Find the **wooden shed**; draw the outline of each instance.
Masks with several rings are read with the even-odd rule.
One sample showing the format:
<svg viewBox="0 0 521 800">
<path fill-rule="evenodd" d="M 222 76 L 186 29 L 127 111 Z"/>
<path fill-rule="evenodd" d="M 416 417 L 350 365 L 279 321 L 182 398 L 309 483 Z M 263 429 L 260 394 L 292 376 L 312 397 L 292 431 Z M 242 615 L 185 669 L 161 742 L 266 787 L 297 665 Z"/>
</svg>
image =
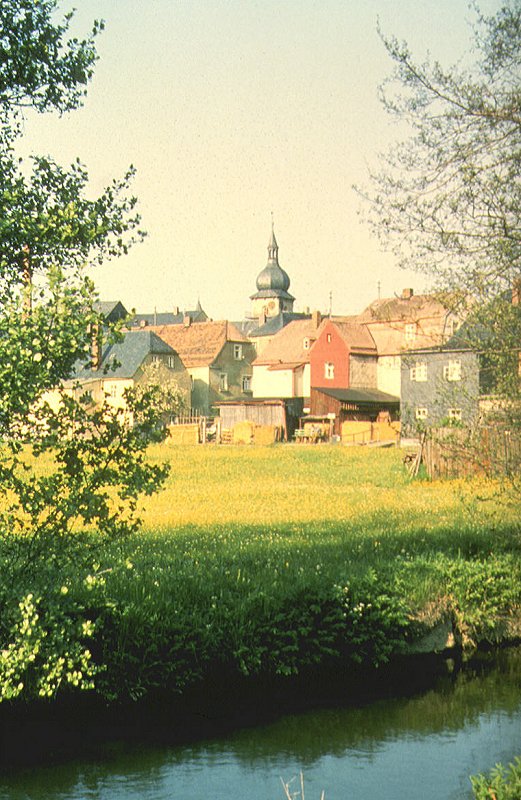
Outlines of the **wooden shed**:
<svg viewBox="0 0 521 800">
<path fill-rule="evenodd" d="M 341 435 L 341 424 L 347 420 L 375 422 L 384 416 L 391 420 L 397 419 L 399 414 L 400 402 L 399 398 L 376 389 L 364 388 L 337 389 L 311 388 L 310 414 L 320 416 L 334 415 L 333 434 Z"/>
<path fill-rule="evenodd" d="M 231 430 L 238 423 L 247 421 L 259 425 L 280 427 L 284 432 L 284 437 L 287 441 L 292 438 L 295 430 L 298 426 L 299 418 L 303 412 L 303 398 L 288 398 L 282 399 L 268 398 L 266 399 L 242 399 L 222 401 L 215 403 L 215 407 L 219 412 L 222 428 Z"/>
</svg>

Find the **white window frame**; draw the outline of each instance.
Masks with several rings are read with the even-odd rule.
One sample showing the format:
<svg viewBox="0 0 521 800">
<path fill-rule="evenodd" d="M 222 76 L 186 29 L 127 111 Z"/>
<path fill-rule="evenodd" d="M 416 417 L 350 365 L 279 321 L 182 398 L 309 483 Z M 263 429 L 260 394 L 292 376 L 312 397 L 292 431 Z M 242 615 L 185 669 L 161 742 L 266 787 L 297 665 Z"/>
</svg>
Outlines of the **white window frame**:
<svg viewBox="0 0 521 800">
<path fill-rule="evenodd" d="M 404 335 L 406 343 L 412 343 L 416 340 L 417 330 L 417 323 L 406 323 L 405 328 Z"/>
<path fill-rule="evenodd" d="M 175 355 L 169 355 L 167 361 L 168 367 L 172 369 L 175 369 L 176 365 L 176 359 Z"/>
<path fill-rule="evenodd" d="M 416 362 L 415 366 L 410 368 L 410 380 L 416 382 L 423 382 L 427 381 L 428 377 L 428 370 L 426 362 Z"/>
<path fill-rule="evenodd" d="M 415 416 L 417 420 L 423 420 L 427 419 L 429 415 L 428 410 L 426 407 L 417 407 L 415 410 Z"/>
<path fill-rule="evenodd" d="M 234 359 L 237 360 L 242 360 L 243 356 L 243 349 L 242 344 L 234 344 Z"/>
<path fill-rule="evenodd" d="M 310 339 L 307 337 L 306 336 L 303 340 L 303 349 L 305 350 L 309 350 L 310 348 Z"/>
<path fill-rule="evenodd" d="M 324 365 L 324 375 L 325 379 L 329 380 L 333 380 L 335 376 L 334 374 L 335 370 L 335 366 L 333 362 L 325 362 Z"/>
<path fill-rule="evenodd" d="M 462 409 L 460 408 L 455 408 L 453 407 L 448 409 L 448 419 L 454 421 L 461 421 L 462 419 Z"/>
<path fill-rule="evenodd" d="M 162 358 L 160 355 L 156 354 L 152 354 L 152 363 L 161 363 L 162 359 Z"/>
<path fill-rule="evenodd" d="M 252 390 L 251 388 L 252 380 L 252 376 L 248 375 L 244 375 L 242 378 L 242 391 L 244 392 L 248 392 Z"/>
<path fill-rule="evenodd" d="M 462 380 L 462 365 L 461 360 L 457 359 L 458 360 L 449 360 L 448 364 L 444 365 L 443 370 L 443 376 L 445 380 L 453 382 Z"/>
<path fill-rule="evenodd" d="M 219 378 L 219 390 L 223 392 L 228 391 L 228 377 L 227 373 L 220 373 Z"/>
</svg>

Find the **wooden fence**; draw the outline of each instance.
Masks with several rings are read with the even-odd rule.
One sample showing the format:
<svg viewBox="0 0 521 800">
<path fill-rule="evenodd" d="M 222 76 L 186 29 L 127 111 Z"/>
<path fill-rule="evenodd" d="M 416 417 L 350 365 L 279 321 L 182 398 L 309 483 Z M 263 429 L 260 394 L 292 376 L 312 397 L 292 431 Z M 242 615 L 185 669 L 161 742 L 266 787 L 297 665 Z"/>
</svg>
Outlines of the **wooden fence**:
<svg viewBox="0 0 521 800">
<path fill-rule="evenodd" d="M 485 474 L 497 476 L 519 474 L 521 470 L 521 432 L 507 430 L 497 427 L 481 427 L 474 431 L 454 428 L 432 429 L 421 441 L 421 459 L 430 478 L 451 477 L 466 477 L 479 474 Z"/>
</svg>

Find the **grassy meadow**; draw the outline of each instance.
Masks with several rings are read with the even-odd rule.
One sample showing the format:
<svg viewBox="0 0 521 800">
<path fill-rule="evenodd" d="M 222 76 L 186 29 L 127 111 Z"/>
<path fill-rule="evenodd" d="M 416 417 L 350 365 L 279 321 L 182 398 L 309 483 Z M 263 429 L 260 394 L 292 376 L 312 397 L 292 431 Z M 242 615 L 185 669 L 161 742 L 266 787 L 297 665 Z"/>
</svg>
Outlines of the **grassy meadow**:
<svg viewBox="0 0 521 800">
<path fill-rule="evenodd" d="M 213 675 L 250 676 L 288 675 L 323 663 L 379 665 L 440 628 L 466 647 L 512 639 L 521 635 L 521 545 L 519 509 L 502 501 L 497 487 L 478 480 L 430 482 L 409 477 L 398 449 L 345 448 L 341 446 L 175 447 L 164 444 L 150 449 L 149 459 L 170 462 L 171 472 L 164 489 L 144 502 L 142 531 L 125 540 L 101 541 L 94 531 L 80 536 L 77 567 L 58 576 L 62 600 L 94 623 L 94 634 L 87 642 L 98 669 L 95 687 L 107 700 L 136 699 L 164 690 L 180 693 Z"/>
</svg>

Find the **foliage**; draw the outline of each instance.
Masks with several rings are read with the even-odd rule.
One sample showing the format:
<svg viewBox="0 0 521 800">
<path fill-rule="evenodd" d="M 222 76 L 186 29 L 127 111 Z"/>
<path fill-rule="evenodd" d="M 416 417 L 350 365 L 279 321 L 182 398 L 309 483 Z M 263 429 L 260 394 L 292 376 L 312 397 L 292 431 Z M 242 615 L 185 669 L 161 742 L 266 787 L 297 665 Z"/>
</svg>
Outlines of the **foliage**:
<svg viewBox="0 0 521 800">
<path fill-rule="evenodd" d="M 516 758 L 513 763 L 509 764 L 506 768 L 500 764 L 496 765 L 488 775 L 482 774 L 471 777 L 471 781 L 475 800 L 489 800 L 494 797 L 494 800 L 518 800 L 521 796 L 521 758 Z"/>
<path fill-rule="evenodd" d="M 0 11 L 0 483 L 3 489 L 0 511 L 0 538 L 2 578 L 0 585 L 0 700 L 51 696 L 64 688 L 92 688 L 96 670 L 87 643 L 95 630 L 88 609 L 75 598 L 74 584 L 83 586 L 86 570 L 91 574 L 96 542 L 78 538 L 77 528 L 95 528 L 97 538 L 135 532 L 139 523 L 138 498 L 159 488 L 167 473 L 166 465 L 149 465 L 145 457 L 146 446 L 165 436 L 161 421 L 166 401 L 158 385 L 128 393 L 126 415 L 106 403 L 95 409 L 88 397 L 63 384 L 82 366 L 90 365 L 92 338 L 116 336 L 95 311 L 94 287 L 84 272 L 91 263 L 124 254 L 141 236 L 135 198 L 128 195 L 133 167 L 95 199 L 88 198 L 88 174 L 79 160 L 66 169 L 48 157 L 32 156 L 30 169 L 15 156 L 25 110 L 65 112 L 80 106 L 96 60 L 95 39 L 104 25 L 96 21 L 88 39 L 67 39 L 73 12 L 58 21 L 58 0 L 5 0 Z M 45 394 L 51 389 L 55 395 L 55 406 Z"/>
<path fill-rule="evenodd" d="M 495 396 L 500 413 L 490 422 L 505 430 L 521 431 L 521 382 L 520 377 L 521 301 L 521 84 L 519 79 L 521 63 L 521 0 L 504 0 L 496 14 L 486 18 L 475 7 L 474 52 L 448 68 L 428 58 L 420 64 L 406 44 L 380 33 L 387 51 L 394 64 L 394 72 L 380 92 L 384 106 L 409 134 L 385 155 L 384 168 L 371 174 L 371 188 L 366 194 L 371 225 L 381 240 L 398 254 L 402 265 L 428 274 L 445 305 L 468 317 L 464 328 L 456 335 L 457 347 L 477 352 L 482 366 L 481 391 Z M 521 465 L 518 459 L 507 486 L 518 498 L 521 485 L 514 478 Z M 485 467 L 479 447 L 467 455 Z"/>
<path fill-rule="evenodd" d="M 24 108 L 34 108 L 41 112 L 51 109 L 62 112 L 77 108 L 86 92 L 86 86 L 93 73 L 94 64 L 97 58 L 94 39 L 103 28 L 103 22 L 95 21 L 90 37 L 80 41 L 76 38 L 65 40 L 74 12 L 67 13 L 60 24 L 55 17 L 59 0 L 3 0 L 0 9 L 0 27 L 2 34 L 0 41 L 0 105 L 5 115 Z"/>
<path fill-rule="evenodd" d="M 372 175 L 376 192 L 371 197 L 375 213 L 374 224 L 382 236 L 395 242 L 404 263 L 445 278 L 444 285 L 494 298 L 503 289 L 509 289 L 521 269 L 521 230 L 519 226 L 521 202 L 519 171 L 521 140 L 521 95 L 519 81 L 521 42 L 521 6 L 518 0 L 506 0 L 496 15 L 489 18 L 480 15 L 475 34 L 477 57 L 472 67 L 453 66 L 446 70 L 437 62 L 416 63 L 406 44 L 382 35 L 385 46 L 395 65 L 395 72 L 382 91 L 382 99 L 387 110 L 410 128 L 413 135 L 388 154 L 386 171 Z"/>
<path fill-rule="evenodd" d="M 483 642 L 492 645 L 520 635 L 521 569 L 518 514 L 508 507 L 478 502 L 486 487 L 481 480 L 418 484 L 410 481 L 398 451 L 332 447 L 300 448 L 281 446 L 258 448 L 168 447 L 165 443 L 153 447 L 148 457 L 156 466 L 172 465 L 164 493 L 147 501 L 143 516 L 144 528 L 128 536 L 102 536 L 95 531 L 79 531 L 67 549 L 68 559 L 45 560 L 30 585 L 38 598 L 41 586 L 68 587 L 59 604 L 71 618 L 90 620 L 94 633 L 83 646 L 91 652 L 97 692 L 110 701 L 144 698 L 162 692 L 185 693 L 205 680 L 284 676 L 332 663 L 347 670 L 379 666 L 441 626 L 468 650 Z M 0 559 L 9 545 L 9 538 L 0 541 Z M 30 547 L 30 541 L 18 540 L 18 548 Z M 192 507 L 193 520 L 188 521 L 187 503 Z M 244 491 L 241 517 L 237 512 Z M 46 454 L 41 465 L 46 475 Z M 18 610 L 10 625 L 18 622 Z"/>
</svg>

